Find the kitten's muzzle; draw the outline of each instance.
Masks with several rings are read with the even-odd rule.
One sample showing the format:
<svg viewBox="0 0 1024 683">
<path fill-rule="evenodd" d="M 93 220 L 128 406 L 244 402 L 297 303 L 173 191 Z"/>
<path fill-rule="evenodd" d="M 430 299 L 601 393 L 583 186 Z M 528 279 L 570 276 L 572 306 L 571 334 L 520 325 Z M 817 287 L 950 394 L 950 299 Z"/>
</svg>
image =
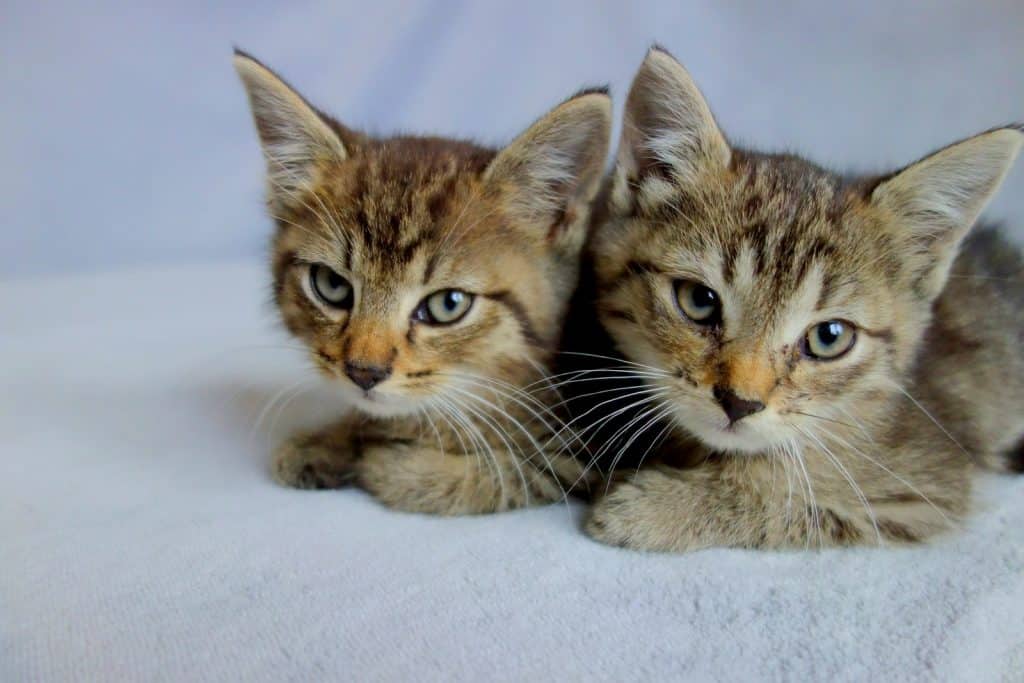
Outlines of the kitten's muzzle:
<svg viewBox="0 0 1024 683">
<path fill-rule="evenodd" d="M 392 369 L 390 365 L 386 366 L 350 361 L 346 361 L 344 364 L 345 373 L 354 383 L 365 391 L 368 391 L 386 379 L 391 375 Z"/>
<path fill-rule="evenodd" d="M 759 401 L 743 399 L 730 388 L 719 386 L 714 386 L 713 391 L 714 397 L 729 419 L 731 425 L 748 416 L 761 411 L 765 408 L 765 404 Z"/>
</svg>

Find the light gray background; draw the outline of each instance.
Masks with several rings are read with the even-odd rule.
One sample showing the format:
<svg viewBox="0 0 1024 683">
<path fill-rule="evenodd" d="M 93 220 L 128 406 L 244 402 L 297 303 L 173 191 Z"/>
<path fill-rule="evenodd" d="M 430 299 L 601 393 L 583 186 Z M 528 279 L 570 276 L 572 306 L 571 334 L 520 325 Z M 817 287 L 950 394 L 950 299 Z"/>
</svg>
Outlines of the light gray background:
<svg viewBox="0 0 1024 683">
<path fill-rule="evenodd" d="M 903 163 L 953 139 L 1024 117 L 1024 4 L 1018 0 L 909 3 L 737 2 L 384 2 L 376 2 L 247 3 L 231 10 L 200 2 L 164 3 L 164 7 L 96 2 L 4 3 L 0 35 L 0 275 L 93 270 L 124 265 L 255 257 L 263 250 L 270 227 L 261 212 L 261 162 L 242 92 L 230 65 L 230 47 L 236 43 L 274 66 L 314 101 L 351 125 L 377 131 L 430 131 L 501 143 L 582 84 L 610 82 L 619 104 L 648 43 L 657 39 L 692 69 L 730 137 L 740 142 L 799 151 L 829 165 L 875 170 Z M 1008 220 L 1015 234 L 1024 237 L 1024 173 L 1019 164 L 990 213 Z"/>
</svg>

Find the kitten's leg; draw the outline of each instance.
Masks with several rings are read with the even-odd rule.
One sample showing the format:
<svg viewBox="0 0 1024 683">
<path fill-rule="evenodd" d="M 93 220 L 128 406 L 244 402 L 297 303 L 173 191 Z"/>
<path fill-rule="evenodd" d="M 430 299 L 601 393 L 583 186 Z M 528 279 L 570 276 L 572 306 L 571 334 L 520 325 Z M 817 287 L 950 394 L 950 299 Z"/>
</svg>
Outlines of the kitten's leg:
<svg viewBox="0 0 1024 683">
<path fill-rule="evenodd" d="M 645 468 L 614 485 L 609 493 L 594 503 L 585 526 L 586 534 L 603 543 L 639 550 L 678 552 L 716 546 L 755 546 L 760 544 L 765 525 L 758 523 L 758 515 L 764 515 L 764 505 L 718 479 L 717 466 L 711 465 L 686 470 L 667 467 Z M 724 503 L 730 496 L 735 499 L 729 504 Z"/>
<path fill-rule="evenodd" d="M 345 419 L 313 432 L 293 436 L 281 444 L 274 453 L 272 463 L 272 474 L 276 481 L 286 486 L 304 489 L 322 489 L 339 488 L 353 482 L 355 475 L 353 465 L 355 461 L 355 451 L 353 441 L 353 426 L 351 420 Z"/>
<path fill-rule="evenodd" d="M 893 480 L 887 480 L 890 490 L 867 496 L 867 507 L 838 479 L 813 481 L 814 498 L 810 496 L 796 475 L 781 483 L 766 460 L 754 462 L 728 458 L 691 469 L 661 467 L 644 469 L 614 487 L 608 495 L 596 502 L 586 523 L 587 534 L 604 543 L 641 550 L 679 552 L 710 547 L 795 548 L 918 542 L 952 527 L 964 510 L 967 484 L 945 487 L 951 497 L 943 499 L 934 489 L 927 500 Z M 953 493 L 959 488 L 965 495 Z"/>
<path fill-rule="evenodd" d="M 577 462 L 570 458 L 558 456 L 542 466 L 515 456 L 508 451 L 496 448 L 483 454 L 465 454 L 447 453 L 437 448 L 436 443 L 390 443 L 365 446 L 356 467 L 359 485 L 388 506 L 405 511 L 449 515 L 488 513 L 557 501 L 564 497 L 564 482 L 573 482 L 582 470 Z"/>
</svg>

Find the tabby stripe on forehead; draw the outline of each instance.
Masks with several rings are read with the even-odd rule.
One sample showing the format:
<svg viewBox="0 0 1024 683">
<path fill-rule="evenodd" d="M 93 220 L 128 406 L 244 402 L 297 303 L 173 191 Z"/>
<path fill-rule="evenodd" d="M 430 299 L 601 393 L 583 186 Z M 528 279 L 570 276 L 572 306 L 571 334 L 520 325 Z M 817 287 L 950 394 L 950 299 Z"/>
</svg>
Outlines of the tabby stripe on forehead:
<svg viewBox="0 0 1024 683">
<path fill-rule="evenodd" d="M 429 232 L 425 232 L 416 236 L 409 242 L 399 247 L 396 251 L 396 255 L 401 264 L 406 265 L 411 261 L 415 254 L 432 236 Z"/>
<path fill-rule="evenodd" d="M 536 331 L 534 327 L 526 313 L 526 309 L 514 294 L 506 290 L 484 294 L 485 297 L 502 304 L 510 311 L 517 320 L 524 337 L 532 344 L 536 346 L 545 346 L 545 342 Z"/>
<path fill-rule="evenodd" d="M 834 256 L 836 252 L 836 248 L 824 239 L 819 237 L 814 240 L 807 248 L 803 256 L 798 263 L 798 271 L 795 280 L 800 283 L 804 278 L 810 265 L 821 259 Z"/>
<path fill-rule="evenodd" d="M 757 222 L 747 227 L 744 233 L 744 237 L 748 240 L 755 257 L 755 276 L 759 276 L 767 269 L 767 248 L 768 228 L 765 222 Z"/>
<path fill-rule="evenodd" d="M 723 246 L 723 259 L 722 272 L 724 281 L 728 284 L 732 284 L 735 272 L 735 262 L 738 257 L 740 246 L 735 240 Z"/>
<path fill-rule="evenodd" d="M 432 277 L 437 265 L 440 254 L 435 251 L 428 258 L 425 268 L 423 278 L 423 284 L 426 285 Z"/>
<path fill-rule="evenodd" d="M 836 276 L 830 272 L 826 272 L 823 277 L 821 287 L 815 307 L 815 309 L 819 311 L 825 308 L 830 302 L 837 289 Z"/>
</svg>

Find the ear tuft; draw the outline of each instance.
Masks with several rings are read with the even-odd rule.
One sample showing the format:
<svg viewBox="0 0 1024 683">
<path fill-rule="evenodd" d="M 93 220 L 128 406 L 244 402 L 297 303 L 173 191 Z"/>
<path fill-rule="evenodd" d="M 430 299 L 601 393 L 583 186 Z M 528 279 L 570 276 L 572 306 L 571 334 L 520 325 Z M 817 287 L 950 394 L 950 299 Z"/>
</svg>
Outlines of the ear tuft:
<svg viewBox="0 0 1024 683">
<path fill-rule="evenodd" d="M 911 260 L 918 271 L 925 292 L 936 297 L 945 284 L 947 275 L 960 243 L 1001 184 L 1024 143 L 1024 132 L 1017 124 L 986 132 L 951 145 L 912 164 L 879 183 L 871 192 L 869 201 L 891 213 L 900 224 L 899 228 L 911 244 Z"/>
<path fill-rule="evenodd" d="M 504 197 L 505 208 L 520 222 L 537 230 L 557 243 L 575 248 L 582 246 L 590 205 L 599 187 L 608 153 L 612 117 L 611 101 L 606 88 L 589 88 L 581 91 L 558 106 L 536 122 L 496 156 L 484 173 L 484 182 Z"/>
<path fill-rule="evenodd" d="M 633 81 L 626 103 L 622 137 L 617 158 L 618 171 L 639 180 L 652 173 L 673 178 L 681 182 L 695 182 L 703 168 L 728 166 L 732 152 L 718 126 L 706 101 L 687 70 L 663 47 L 654 44 L 649 50 Z"/>
<path fill-rule="evenodd" d="M 337 131 L 333 129 L 320 113 L 273 71 L 240 49 L 235 48 L 233 62 L 246 90 L 257 130 L 266 160 L 270 197 L 285 204 L 294 199 L 297 190 L 305 188 L 312 179 L 317 163 L 324 161 L 342 161 L 348 157 L 348 152 Z"/>
</svg>

